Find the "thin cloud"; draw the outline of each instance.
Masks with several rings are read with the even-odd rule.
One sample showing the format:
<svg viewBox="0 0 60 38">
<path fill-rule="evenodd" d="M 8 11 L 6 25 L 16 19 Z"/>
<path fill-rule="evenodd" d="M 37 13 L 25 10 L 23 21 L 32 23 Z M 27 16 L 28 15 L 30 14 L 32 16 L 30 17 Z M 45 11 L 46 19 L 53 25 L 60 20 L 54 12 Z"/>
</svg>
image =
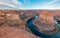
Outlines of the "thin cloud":
<svg viewBox="0 0 60 38">
<path fill-rule="evenodd" d="M 10 0 L 17 5 L 21 5 L 21 3 L 17 0 Z"/>
<path fill-rule="evenodd" d="M 1 0 L 0 3 L 0 5 L 5 5 L 11 7 L 16 8 L 21 6 L 21 3 L 17 0 Z M 8 9 L 8 8 L 7 7 L 7 9 Z"/>
<path fill-rule="evenodd" d="M 58 1 L 60 0 L 52 0 L 52 1 L 46 4 L 48 6 L 57 2 Z"/>
<path fill-rule="evenodd" d="M 0 2 L 1 6 L 2 4 L 5 5 L 12 7 L 16 7 L 14 5 L 3 2 Z"/>
<path fill-rule="evenodd" d="M 46 4 L 45 2 L 44 6 L 41 7 L 44 9 L 58 9 L 53 7 L 55 6 L 52 6 L 60 0 L 53 0 L 48 3 Z"/>
<path fill-rule="evenodd" d="M 52 0 L 52 1 L 47 4 L 49 5 L 55 3 L 60 0 Z"/>
<path fill-rule="evenodd" d="M 30 0 L 23 0 L 24 2 L 24 4 L 29 4 L 30 2 Z M 34 0 L 32 0 L 32 1 L 33 1 Z"/>
</svg>

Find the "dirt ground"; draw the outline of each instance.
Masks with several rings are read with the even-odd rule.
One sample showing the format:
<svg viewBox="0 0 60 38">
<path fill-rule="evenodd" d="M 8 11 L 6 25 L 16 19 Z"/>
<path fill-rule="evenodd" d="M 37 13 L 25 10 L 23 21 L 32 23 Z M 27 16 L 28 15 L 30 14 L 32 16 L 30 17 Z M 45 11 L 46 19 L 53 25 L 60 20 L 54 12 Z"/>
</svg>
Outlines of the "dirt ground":
<svg viewBox="0 0 60 38">
<path fill-rule="evenodd" d="M 59 12 L 60 12 L 60 10 L 0 10 L 0 29 L 2 31 L 2 34 L 0 34 L 0 37 L 3 38 L 5 37 L 6 38 L 7 37 L 7 38 L 40 38 L 32 34 L 30 34 L 28 33 L 28 34 L 24 34 L 24 32 L 22 32 L 22 30 L 25 30 L 25 31 L 30 31 L 30 29 L 26 26 L 26 21 L 34 16 L 34 15 L 38 14 L 39 15 L 40 13 L 51 13 L 52 14 L 52 16 L 59 16 L 58 18 L 60 17 L 60 13 Z M 21 29 L 21 31 L 22 33 L 21 33 L 22 34 L 21 37 L 20 37 L 20 34 L 17 35 L 15 33 L 16 30 Z M 11 34 L 7 32 L 7 31 L 13 31 L 13 32 L 11 32 Z M 6 36 L 4 35 L 4 32 L 6 32 L 7 35 Z M 14 33 L 16 37 L 14 37 Z M 18 28 L 15 30 L 15 28 Z M 7 31 L 4 31 L 4 30 L 7 30 Z M 19 33 L 18 31 L 16 33 Z M 12 36 L 10 37 L 10 35 Z M 25 37 L 25 35 L 27 36 Z M 10 28 L 12 28 L 10 29 Z M 5 36 L 3 37 L 3 36 Z M 14 27 L 14 28 L 13 28 Z M 14 31 L 13 31 L 14 30 Z M 1 32 L 0 32 L 1 33 Z M 3 35 L 2 35 L 3 34 Z M 12 35 L 11 34 L 12 34 Z M 1 35 L 2 35 L 2 36 Z M 24 37 L 23 37 L 24 36 Z"/>
</svg>

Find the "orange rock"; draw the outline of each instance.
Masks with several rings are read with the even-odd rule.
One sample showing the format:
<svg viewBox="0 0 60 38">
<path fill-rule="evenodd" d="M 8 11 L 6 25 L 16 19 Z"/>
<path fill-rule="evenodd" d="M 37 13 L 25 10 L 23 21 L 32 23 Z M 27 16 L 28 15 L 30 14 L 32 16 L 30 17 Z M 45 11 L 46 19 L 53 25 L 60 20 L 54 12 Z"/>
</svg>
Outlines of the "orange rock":
<svg viewBox="0 0 60 38">
<path fill-rule="evenodd" d="M 30 33 L 23 30 L 12 27 L 0 27 L 0 38 L 41 38 L 39 37 L 34 35 Z"/>
<path fill-rule="evenodd" d="M 41 12 L 41 13 L 39 13 L 39 17 L 38 20 L 35 20 L 34 23 L 39 30 L 46 33 L 48 32 L 51 32 L 52 34 L 54 34 L 54 32 L 53 33 L 51 31 L 53 31 L 54 29 L 58 29 L 56 28 L 55 21 L 52 14 L 47 12 Z M 56 33 L 56 32 L 55 33 Z"/>
<path fill-rule="evenodd" d="M 24 29 L 26 29 L 24 24 L 20 18 L 19 17 L 19 16 L 16 11 L 18 10 L 13 11 L 15 10 L 0 10 L 0 26 L 10 26 L 8 27 L 12 26 L 10 27 L 16 27 L 22 29 L 26 30 Z"/>
<path fill-rule="evenodd" d="M 42 12 L 41 14 L 40 12 L 39 18 L 41 21 L 41 22 L 45 23 L 49 23 L 54 24 L 55 23 L 54 20 L 53 15 L 50 13 Z"/>
</svg>

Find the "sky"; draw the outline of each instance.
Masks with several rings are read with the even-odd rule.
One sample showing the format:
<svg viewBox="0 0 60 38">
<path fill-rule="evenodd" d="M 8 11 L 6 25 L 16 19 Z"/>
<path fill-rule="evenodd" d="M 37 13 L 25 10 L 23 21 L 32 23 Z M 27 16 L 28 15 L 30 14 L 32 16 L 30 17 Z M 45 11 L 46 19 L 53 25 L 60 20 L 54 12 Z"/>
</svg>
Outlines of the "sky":
<svg viewBox="0 0 60 38">
<path fill-rule="evenodd" d="M 0 9 L 8 8 L 7 9 L 9 8 L 12 9 L 60 9 L 60 0 L 0 0 Z"/>
<path fill-rule="evenodd" d="M 60 9 L 60 0 L 25 0 L 27 1 L 24 0 L 23 1 L 22 0 L 20 0 L 21 2 L 22 1 L 22 2 L 23 4 L 22 3 L 22 8 L 29 9 Z M 24 1 L 26 2 L 24 4 L 23 2 Z"/>
</svg>

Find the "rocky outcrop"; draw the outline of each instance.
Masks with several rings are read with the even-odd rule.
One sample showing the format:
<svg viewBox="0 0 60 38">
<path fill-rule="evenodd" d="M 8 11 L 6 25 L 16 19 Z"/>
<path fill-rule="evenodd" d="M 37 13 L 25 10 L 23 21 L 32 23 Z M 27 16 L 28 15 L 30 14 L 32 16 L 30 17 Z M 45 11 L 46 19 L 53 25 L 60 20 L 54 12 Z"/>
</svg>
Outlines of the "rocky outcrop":
<svg viewBox="0 0 60 38">
<path fill-rule="evenodd" d="M 41 38 L 39 37 L 34 35 L 30 33 L 20 29 L 13 27 L 0 27 L 0 38 Z"/>
</svg>

